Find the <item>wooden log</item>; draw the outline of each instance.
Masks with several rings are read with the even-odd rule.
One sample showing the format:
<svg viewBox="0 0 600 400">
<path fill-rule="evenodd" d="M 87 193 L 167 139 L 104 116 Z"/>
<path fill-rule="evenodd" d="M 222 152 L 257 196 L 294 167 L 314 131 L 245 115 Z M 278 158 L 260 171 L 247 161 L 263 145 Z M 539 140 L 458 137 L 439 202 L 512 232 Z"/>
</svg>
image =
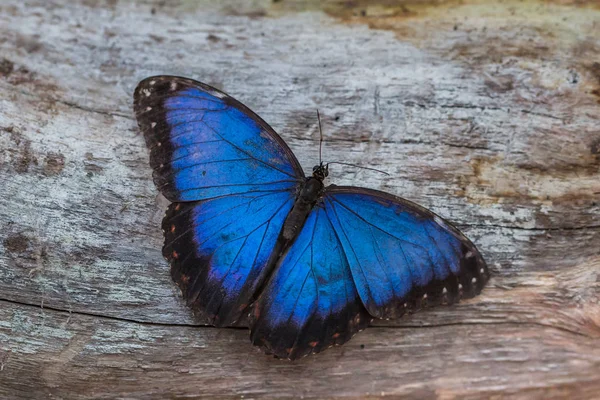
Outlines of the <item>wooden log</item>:
<svg viewBox="0 0 600 400">
<path fill-rule="evenodd" d="M 407 396 L 411 398 L 596 398 L 600 388 L 600 127 L 600 8 L 596 1 L 353 1 L 166 2 L 157 0 L 119 1 L 6 1 L 0 3 L 0 396 L 4 398 L 36 398 L 293 397 L 321 398 Z M 335 165 L 329 181 L 385 190 L 417 202 L 454 221 L 481 248 L 494 276 L 480 297 L 455 306 L 432 309 L 394 321 L 377 322 L 346 345 L 294 363 L 276 361 L 251 347 L 244 327 L 216 330 L 185 308 L 162 260 L 160 223 L 167 202 L 154 189 L 143 139 L 137 129 L 131 106 L 133 89 L 139 80 L 156 73 L 188 76 L 221 88 L 254 109 L 284 137 L 308 171 L 318 158 L 317 107 L 323 118 L 326 160 L 342 160 L 387 171 L 391 176 Z"/>
</svg>

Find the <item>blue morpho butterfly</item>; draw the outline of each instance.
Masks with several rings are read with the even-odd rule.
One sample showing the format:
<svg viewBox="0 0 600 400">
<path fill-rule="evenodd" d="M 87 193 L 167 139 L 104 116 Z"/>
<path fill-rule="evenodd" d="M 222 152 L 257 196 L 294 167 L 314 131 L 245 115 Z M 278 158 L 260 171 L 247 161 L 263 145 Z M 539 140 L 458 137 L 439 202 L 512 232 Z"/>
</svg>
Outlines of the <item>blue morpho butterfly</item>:
<svg viewBox="0 0 600 400">
<path fill-rule="evenodd" d="M 384 192 L 351 186 L 324 186 L 323 181 L 328 173 L 327 165 L 316 165 L 310 178 L 305 176 L 298 161 L 281 137 L 261 118 L 241 103 L 219 90 L 194 80 L 169 76 L 154 76 L 139 82 L 134 95 L 135 113 L 149 149 L 155 184 L 164 196 L 171 201 L 162 224 L 165 237 L 163 253 L 170 264 L 172 278 L 179 287 L 189 306 L 208 315 L 214 325 L 223 326 L 234 323 L 248 312 L 250 316 L 251 341 L 276 357 L 293 359 L 344 343 L 375 318 L 394 318 L 427 305 L 451 304 L 479 294 L 489 277 L 487 266 L 476 247 L 450 223 L 420 206 Z"/>
</svg>

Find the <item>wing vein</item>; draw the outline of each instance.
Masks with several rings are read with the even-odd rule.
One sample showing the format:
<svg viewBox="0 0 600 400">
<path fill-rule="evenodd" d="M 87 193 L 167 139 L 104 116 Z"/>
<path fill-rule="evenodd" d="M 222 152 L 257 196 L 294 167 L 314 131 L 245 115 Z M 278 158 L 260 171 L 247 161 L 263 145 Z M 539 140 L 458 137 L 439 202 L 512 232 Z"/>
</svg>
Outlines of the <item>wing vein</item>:
<svg viewBox="0 0 600 400">
<path fill-rule="evenodd" d="M 210 128 L 207 124 L 207 127 L 220 137 L 226 142 L 228 143 L 235 148 L 240 151 L 259 162 L 279 172 L 289 176 L 293 178 L 297 178 L 297 176 L 293 174 L 291 174 L 276 167 L 271 164 L 268 163 L 255 157 L 254 157 L 249 153 L 225 138 L 221 134 L 211 127 Z"/>
<path fill-rule="evenodd" d="M 353 214 L 359 219 L 365 223 L 390 236 L 396 239 L 396 240 L 405 242 L 414 246 L 422 248 L 426 251 L 426 249 L 422 246 L 416 243 L 414 243 L 403 238 L 401 238 L 374 224 L 368 221 L 361 216 L 356 212 L 347 206 L 337 199 L 334 198 L 333 200 L 338 203 L 347 210 L 351 213 Z"/>
<path fill-rule="evenodd" d="M 329 200 L 331 204 L 331 208 L 336 217 L 339 222 L 340 228 L 346 239 L 355 258 L 358 263 L 358 258 L 355 250 L 351 242 L 348 238 L 348 236 L 341 222 L 341 220 L 331 200 Z M 366 289 L 369 293 L 369 297 L 373 299 L 373 295 L 369 285 L 365 285 Z M 365 282 L 368 282 L 367 278 L 363 269 L 361 265 L 360 271 L 362 275 Z M 358 290 L 356 282 L 352 273 L 352 269 L 350 268 L 351 275 L 353 279 L 356 290 Z M 334 227 L 334 232 L 336 232 Z M 343 251 L 345 252 L 345 248 Z M 343 250 L 343 245 L 342 248 Z"/>
</svg>

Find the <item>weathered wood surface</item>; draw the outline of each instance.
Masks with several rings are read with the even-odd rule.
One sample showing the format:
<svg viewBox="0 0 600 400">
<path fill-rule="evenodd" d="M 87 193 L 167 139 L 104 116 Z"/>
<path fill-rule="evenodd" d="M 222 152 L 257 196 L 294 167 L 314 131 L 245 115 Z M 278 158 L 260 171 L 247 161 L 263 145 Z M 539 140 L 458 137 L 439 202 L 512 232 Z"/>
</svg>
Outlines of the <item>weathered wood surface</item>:
<svg viewBox="0 0 600 400">
<path fill-rule="evenodd" d="M 328 398 L 403 395 L 413 398 L 598 398 L 600 378 L 600 8 L 596 1 L 550 1 L 298 2 L 280 1 L 230 2 L 100 1 L 3 1 L 0 9 L 0 398 L 17 398 L 282 397 Z M 166 204 L 153 187 L 145 146 L 132 116 L 131 95 L 138 80 L 155 73 L 182 74 L 222 88 L 258 112 L 286 139 L 306 169 L 318 158 L 316 108 L 324 115 L 325 157 L 383 169 L 391 176 L 336 166 L 330 181 L 382 189 L 421 203 L 453 221 L 478 245 L 491 267 L 494 277 L 481 297 L 456 306 L 425 311 L 397 321 L 378 322 L 344 346 L 292 363 L 273 360 L 250 345 L 245 328 L 215 330 L 192 316 L 180 300 L 160 253 L 162 238 L 159 225 Z"/>
</svg>

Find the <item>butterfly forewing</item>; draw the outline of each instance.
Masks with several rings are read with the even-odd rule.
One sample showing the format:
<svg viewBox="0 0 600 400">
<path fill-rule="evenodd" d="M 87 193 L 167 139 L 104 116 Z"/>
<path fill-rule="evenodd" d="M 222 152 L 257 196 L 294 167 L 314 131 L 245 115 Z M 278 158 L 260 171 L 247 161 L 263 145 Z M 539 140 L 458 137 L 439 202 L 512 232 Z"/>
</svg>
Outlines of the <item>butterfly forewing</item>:
<svg viewBox="0 0 600 400">
<path fill-rule="evenodd" d="M 137 119 L 150 151 L 150 163 L 154 171 L 154 179 L 157 187 L 170 201 L 191 201 L 208 199 L 226 195 L 290 189 L 299 184 L 304 177 L 301 167 L 289 148 L 268 124 L 238 101 L 210 86 L 184 78 L 165 76 L 146 78 L 139 84 L 134 93 L 134 107 Z"/>
<path fill-rule="evenodd" d="M 341 242 L 355 283 L 362 302 L 371 315 L 378 318 L 394 318 L 424 305 L 451 304 L 462 298 L 469 298 L 478 294 L 489 278 L 488 268 L 480 253 L 470 241 L 447 221 L 418 205 L 383 192 L 362 188 L 333 186 L 328 188 L 324 197 L 325 210 Z"/>
</svg>

